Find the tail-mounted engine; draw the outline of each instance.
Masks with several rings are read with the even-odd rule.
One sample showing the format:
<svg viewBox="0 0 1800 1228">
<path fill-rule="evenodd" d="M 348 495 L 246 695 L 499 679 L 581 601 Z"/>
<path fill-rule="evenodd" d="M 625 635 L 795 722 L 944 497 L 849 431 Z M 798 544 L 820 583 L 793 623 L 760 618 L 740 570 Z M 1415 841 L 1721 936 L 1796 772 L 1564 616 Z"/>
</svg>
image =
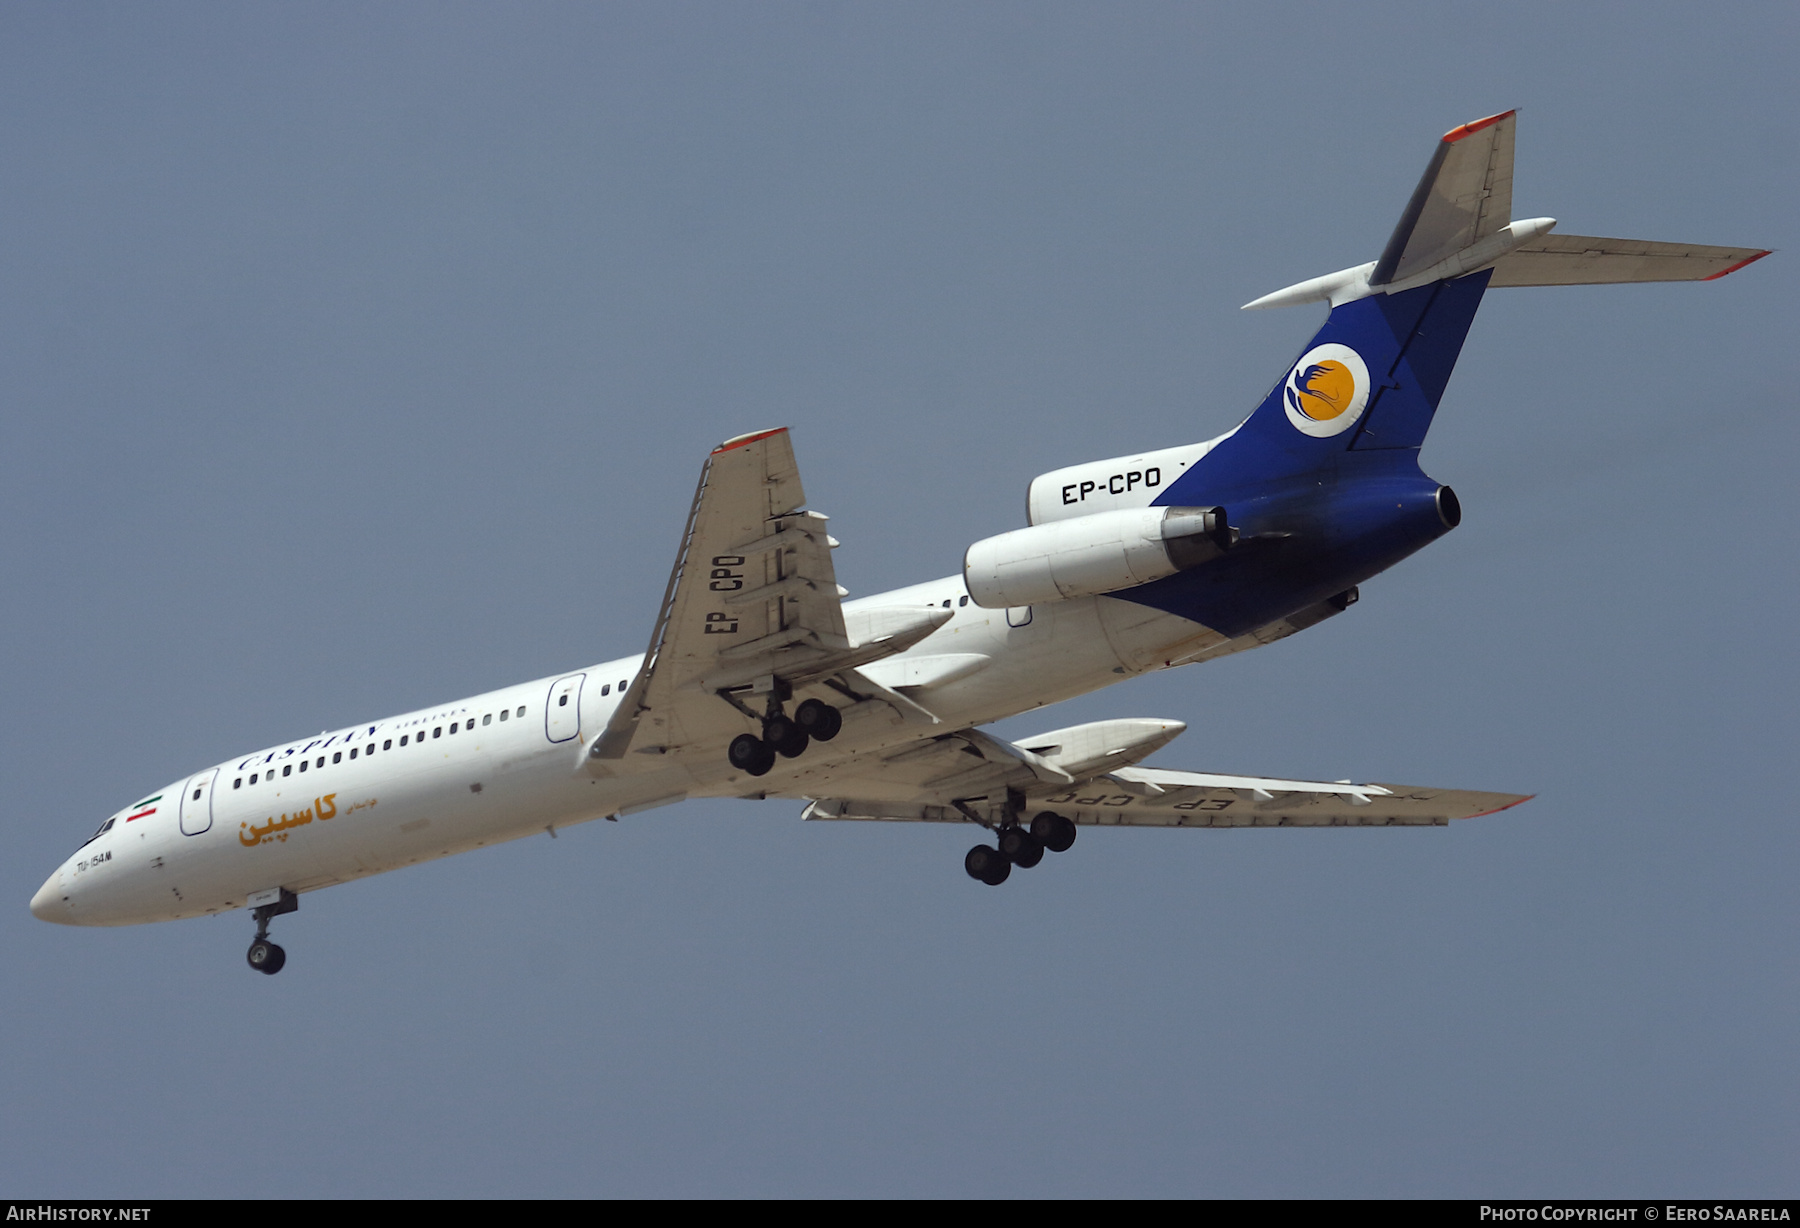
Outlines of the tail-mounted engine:
<svg viewBox="0 0 1800 1228">
<path fill-rule="evenodd" d="M 964 563 L 965 584 L 975 604 L 989 608 L 1019 606 L 1098 595 L 1147 584 L 1219 557 L 1235 543 L 1237 533 L 1228 525 L 1223 507 L 1150 507 L 1110 511 L 1037 525 L 984 539 L 967 548 Z"/>
</svg>

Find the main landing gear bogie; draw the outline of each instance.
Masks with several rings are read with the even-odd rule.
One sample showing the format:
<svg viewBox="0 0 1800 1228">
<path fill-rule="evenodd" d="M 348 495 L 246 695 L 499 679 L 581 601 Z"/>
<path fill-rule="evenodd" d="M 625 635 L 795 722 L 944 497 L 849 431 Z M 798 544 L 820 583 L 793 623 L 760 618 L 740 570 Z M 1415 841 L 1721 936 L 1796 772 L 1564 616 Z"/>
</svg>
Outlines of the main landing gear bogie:
<svg viewBox="0 0 1800 1228">
<path fill-rule="evenodd" d="M 1011 822 L 1001 828 L 994 845 L 976 845 L 965 856 L 965 871 L 975 880 L 994 886 L 1006 881 L 1014 867 L 1029 869 L 1040 863 L 1046 852 L 1064 852 L 1074 844 L 1077 829 L 1072 820 L 1053 812 L 1045 811 L 1035 815 L 1028 828 Z"/>
<path fill-rule="evenodd" d="M 734 738 L 728 748 L 728 760 L 732 767 L 753 776 L 763 776 L 773 769 L 777 755 L 788 758 L 798 758 L 813 741 L 828 742 L 842 729 L 842 715 L 838 709 L 817 699 L 807 699 L 797 706 L 791 718 L 778 709 L 765 718 L 761 736 L 745 733 Z"/>
</svg>

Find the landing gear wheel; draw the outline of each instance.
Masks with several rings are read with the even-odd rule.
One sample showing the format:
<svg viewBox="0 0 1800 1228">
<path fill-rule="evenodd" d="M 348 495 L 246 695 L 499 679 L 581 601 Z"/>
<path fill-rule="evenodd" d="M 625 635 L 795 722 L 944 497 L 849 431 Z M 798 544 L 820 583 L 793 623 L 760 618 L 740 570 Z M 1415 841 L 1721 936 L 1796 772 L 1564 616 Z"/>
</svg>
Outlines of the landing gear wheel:
<svg viewBox="0 0 1800 1228">
<path fill-rule="evenodd" d="M 970 877 L 995 887 L 1004 882 L 1011 872 L 1012 864 L 994 846 L 976 845 L 965 855 L 965 870 Z"/>
<path fill-rule="evenodd" d="M 247 953 L 247 961 L 252 968 L 267 975 L 272 975 L 279 972 L 285 964 L 285 950 L 276 944 L 260 938 L 252 943 Z"/>
<path fill-rule="evenodd" d="M 754 735 L 746 733 L 734 738 L 728 749 L 728 759 L 732 766 L 752 776 L 762 776 L 772 769 L 775 759 L 774 753 L 765 742 Z"/>
<path fill-rule="evenodd" d="M 822 742 L 830 741 L 842 728 L 842 716 L 838 709 L 817 699 L 809 699 L 802 702 L 795 711 L 793 721 L 812 738 Z"/>
<path fill-rule="evenodd" d="M 760 739 L 753 734 L 745 733 L 734 738 L 728 748 L 728 760 L 733 767 L 745 771 L 750 771 L 762 758 L 766 748 Z"/>
<path fill-rule="evenodd" d="M 1060 853 L 1068 850 L 1074 844 L 1077 834 L 1076 824 L 1060 814 L 1046 811 L 1033 816 L 1029 831 L 1048 851 Z"/>
<path fill-rule="evenodd" d="M 784 757 L 795 758 L 804 752 L 810 741 L 807 731 L 791 719 L 778 715 L 768 719 L 764 725 L 764 740 L 767 745 Z"/>
<path fill-rule="evenodd" d="M 1042 860 L 1046 847 L 1027 830 L 1014 826 L 1001 831 L 998 841 L 1000 853 L 1012 863 L 1023 869 L 1032 868 Z"/>
</svg>

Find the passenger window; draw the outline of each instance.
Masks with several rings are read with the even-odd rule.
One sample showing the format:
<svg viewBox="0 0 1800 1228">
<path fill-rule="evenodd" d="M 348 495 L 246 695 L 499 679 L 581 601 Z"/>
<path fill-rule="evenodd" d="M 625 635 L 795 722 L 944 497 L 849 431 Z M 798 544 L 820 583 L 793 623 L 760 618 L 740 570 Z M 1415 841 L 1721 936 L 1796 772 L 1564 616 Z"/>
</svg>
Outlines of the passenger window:
<svg viewBox="0 0 1800 1228">
<path fill-rule="evenodd" d="M 315 766 L 321 768 L 325 765 L 326 761 L 324 756 L 322 754 L 317 760 Z"/>
<path fill-rule="evenodd" d="M 249 779 L 249 783 L 252 785 L 256 784 L 258 780 L 258 773 L 253 773 Z"/>
<path fill-rule="evenodd" d="M 349 752 L 349 757 L 353 760 L 358 757 L 358 752 L 360 748 L 353 747 Z"/>
<path fill-rule="evenodd" d="M 627 680 L 621 680 L 618 685 L 621 692 L 626 690 L 628 685 Z"/>
<path fill-rule="evenodd" d="M 383 742 L 382 748 L 384 751 L 392 748 L 392 739 L 388 739 Z"/>
<path fill-rule="evenodd" d="M 602 696 L 606 696 L 610 694 L 611 688 L 611 683 L 602 685 L 601 694 Z"/>
<path fill-rule="evenodd" d="M 243 784 L 243 778 L 235 778 L 233 785 L 233 789 L 241 788 Z"/>
<path fill-rule="evenodd" d="M 332 757 L 332 762 L 335 764 L 342 762 L 343 757 L 342 752 L 335 752 Z"/>
<path fill-rule="evenodd" d="M 558 706 L 566 706 L 568 702 L 568 695 L 564 694 L 559 699 Z"/>
<path fill-rule="evenodd" d="M 194 791 L 192 800 L 198 800 L 201 796 L 202 792 L 202 788 L 196 788 Z"/>
<path fill-rule="evenodd" d="M 460 729 L 460 722 L 452 722 L 449 728 L 449 732 L 453 735 Z"/>
<path fill-rule="evenodd" d="M 510 710 L 503 710 L 500 714 L 500 720 L 503 722 L 509 719 L 510 714 Z"/>
<path fill-rule="evenodd" d="M 292 764 L 283 765 L 282 774 L 284 778 L 292 774 Z"/>
<path fill-rule="evenodd" d="M 942 608 L 947 609 L 951 607 L 951 603 L 949 599 L 945 599 L 942 603 Z"/>
<path fill-rule="evenodd" d="M 432 738 L 437 738 L 442 736 L 442 728 L 438 727 L 433 730 Z"/>
<path fill-rule="evenodd" d="M 482 721 L 483 727 L 492 724 L 492 714 L 484 714 Z"/>
<path fill-rule="evenodd" d="M 408 739 L 407 735 L 402 735 L 399 741 L 401 746 L 405 747 L 404 746 L 408 744 Z"/>
<path fill-rule="evenodd" d="M 965 595 L 959 598 L 958 603 L 958 607 L 966 607 L 969 601 L 969 597 Z"/>
<path fill-rule="evenodd" d="M 526 707 L 522 705 L 516 709 L 516 716 L 523 718 L 526 714 Z"/>
<path fill-rule="evenodd" d="M 299 764 L 300 771 L 303 773 L 307 771 L 309 764 L 307 760 L 302 760 Z"/>
</svg>

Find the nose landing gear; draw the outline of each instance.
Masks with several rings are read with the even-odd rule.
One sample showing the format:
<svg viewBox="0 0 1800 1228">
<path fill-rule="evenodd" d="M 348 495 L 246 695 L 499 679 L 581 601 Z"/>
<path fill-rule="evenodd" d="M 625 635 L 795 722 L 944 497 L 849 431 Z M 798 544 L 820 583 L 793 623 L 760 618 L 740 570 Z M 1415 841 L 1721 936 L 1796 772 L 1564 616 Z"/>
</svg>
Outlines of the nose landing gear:
<svg viewBox="0 0 1800 1228">
<path fill-rule="evenodd" d="M 245 956 L 250 967 L 266 975 L 278 973 L 285 965 L 286 955 L 282 947 L 268 940 L 268 931 L 271 920 L 276 916 L 296 911 L 298 907 L 298 896 L 284 888 L 254 894 L 250 899 L 255 906 L 252 914 L 257 923 L 256 937 Z"/>
<path fill-rule="evenodd" d="M 279 972 L 285 964 L 285 951 L 281 946 L 258 937 L 251 945 L 246 956 L 249 966 L 257 971 L 269 975 Z"/>
<path fill-rule="evenodd" d="M 1011 820 L 1001 827 L 995 846 L 977 845 L 965 855 L 965 871 L 974 879 L 994 887 L 1007 880 L 1013 867 L 1028 869 L 1039 864 L 1046 852 L 1063 852 L 1073 845 L 1076 837 L 1076 825 L 1065 816 L 1046 811 L 1035 815 L 1028 829 Z"/>
</svg>

